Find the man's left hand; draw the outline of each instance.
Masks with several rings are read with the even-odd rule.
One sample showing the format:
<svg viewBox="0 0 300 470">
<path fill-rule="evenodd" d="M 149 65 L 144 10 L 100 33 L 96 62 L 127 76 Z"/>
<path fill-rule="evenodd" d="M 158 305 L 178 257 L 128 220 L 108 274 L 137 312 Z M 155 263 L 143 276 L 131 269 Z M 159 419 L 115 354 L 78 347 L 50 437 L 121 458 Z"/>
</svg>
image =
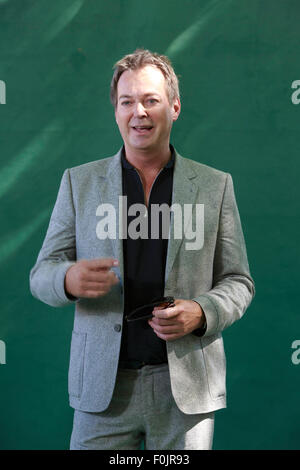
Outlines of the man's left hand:
<svg viewBox="0 0 300 470">
<path fill-rule="evenodd" d="M 158 337 L 167 341 L 170 340 L 174 340 L 184 336 L 190 333 L 194 330 L 203 326 L 205 322 L 205 316 L 203 310 L 197 302 L 190 300 L 176 299 L 174 303 L 175 306 L 166 308 L 162 310 L 156 306 L 152 312 L 154 316 L 148 322 Z"/>
</svg>

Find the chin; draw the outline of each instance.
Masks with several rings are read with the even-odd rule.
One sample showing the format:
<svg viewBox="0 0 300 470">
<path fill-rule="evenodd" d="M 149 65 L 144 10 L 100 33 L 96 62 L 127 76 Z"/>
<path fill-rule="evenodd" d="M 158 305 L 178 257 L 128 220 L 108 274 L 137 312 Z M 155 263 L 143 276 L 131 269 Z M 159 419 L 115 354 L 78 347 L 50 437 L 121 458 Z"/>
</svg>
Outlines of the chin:
<svg viewBox="0 0 300 470">
<path fill-rule="evenodd" d="M 148 142 L 143 142 L 145 143 L 141 142 L 137 143 L 138 142 L 133 142 L 129 144 L 131 145 L 130 146 L 135 149 L 141 149 L 141 150 L 150 148 L 154 145 L 152 145 Z"/>
</svg>

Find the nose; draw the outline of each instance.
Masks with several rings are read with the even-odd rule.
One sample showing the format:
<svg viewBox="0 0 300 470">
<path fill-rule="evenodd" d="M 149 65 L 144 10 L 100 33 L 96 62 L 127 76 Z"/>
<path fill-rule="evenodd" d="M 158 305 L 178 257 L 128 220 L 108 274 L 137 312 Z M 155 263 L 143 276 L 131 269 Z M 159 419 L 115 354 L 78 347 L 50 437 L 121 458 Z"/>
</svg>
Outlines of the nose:
<svg viewBox="0 0 300 470">
<path fill-rule="evenodd" d="M 134 109 L 134 115 L 139 118 L 143 117 L 147 115 L 146 111 L 142 103 L 137 103 Z"/>
</svg>

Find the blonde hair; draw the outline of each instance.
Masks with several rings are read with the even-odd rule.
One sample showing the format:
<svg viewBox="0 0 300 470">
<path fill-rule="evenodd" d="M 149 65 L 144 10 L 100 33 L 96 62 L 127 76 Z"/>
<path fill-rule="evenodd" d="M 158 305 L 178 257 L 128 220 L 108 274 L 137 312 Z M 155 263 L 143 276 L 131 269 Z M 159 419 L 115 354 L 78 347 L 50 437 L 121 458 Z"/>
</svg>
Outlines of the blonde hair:
<svg viewBox="0 0 300 470">
<path fill-rule="evenodd" d="M 137 70 L 147 65 L 152 65 L 158 68 L 163 74 L 165 78 L 167 87 L 167 93 L 170 104 L 172 104 L 176 98 L 180 98 L 178 78 L 175 73 L 170 60 L 167 56 L 162 55 L 143 49 L 136 49 L 133 53 L 126 55 L 117 62 L 114 66 L 114 72 L 111 83 L 110 92 L 110 98 L 113 105 L 115 108 L 117 105 L 117 87 L 120 77 L 125 70 Z"/>
</svg>

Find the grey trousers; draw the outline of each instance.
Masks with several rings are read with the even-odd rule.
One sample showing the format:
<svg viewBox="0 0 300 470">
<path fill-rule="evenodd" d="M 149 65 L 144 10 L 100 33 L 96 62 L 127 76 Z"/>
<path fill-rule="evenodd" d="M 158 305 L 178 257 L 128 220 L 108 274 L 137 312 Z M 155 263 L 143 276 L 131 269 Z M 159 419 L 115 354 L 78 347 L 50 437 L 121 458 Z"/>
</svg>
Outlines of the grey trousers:
<svg viewBox="0 0 300 470">
<path fill-rule="evenodd" d="M 168 364 L 145 366 L 139 370 L 119 369 L 117 374 L 116 385 L 110 405 L 105 411 L 97 413 L 85 412 L 78 410 L 74 410 L 73 428 L 69 450 L 140 450 L 143 441 L 145 450 L 208 450 L 212 448 L 214 425 L 214 412 L 203 414 L 185 414 L 177 407 L 172 394 Z"/>
</svg>

